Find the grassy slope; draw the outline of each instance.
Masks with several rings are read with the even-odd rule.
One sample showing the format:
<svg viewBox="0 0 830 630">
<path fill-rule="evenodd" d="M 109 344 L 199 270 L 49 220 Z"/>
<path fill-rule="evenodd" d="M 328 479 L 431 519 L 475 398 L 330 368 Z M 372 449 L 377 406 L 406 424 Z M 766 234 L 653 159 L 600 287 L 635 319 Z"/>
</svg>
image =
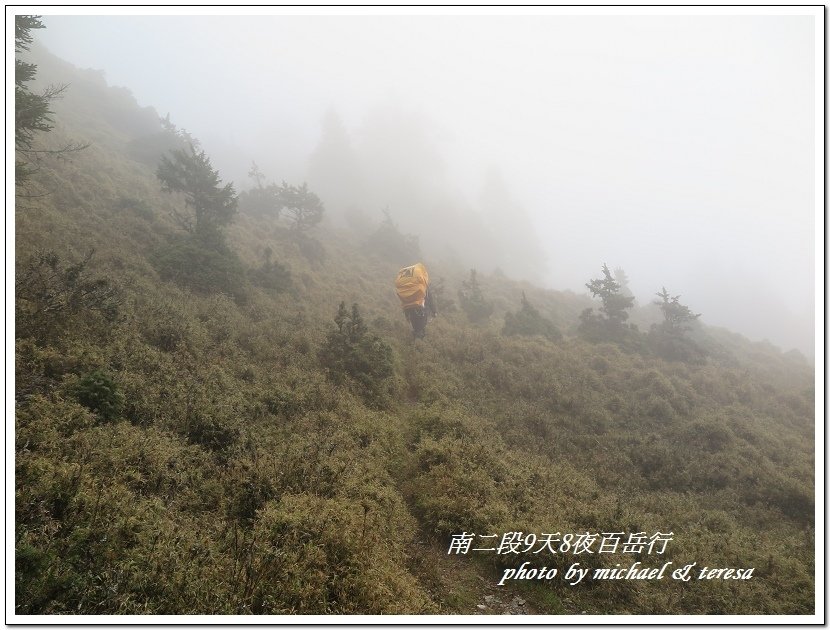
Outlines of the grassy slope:
<svg viewBox="0 0 830 630">
<path fill-rule="evenodd" d="M 363 235 L 327 229 L 316 234 L 328 253 L 324 262 L 309 261 L 275 220 L 242 216 L 229 231 L 231 245 L 249 268 L 257 267 L 267 246 L 292 269 L 293 287 L 282 294 L 247 285 L 238 300 L 219 294 L 196 294 L 158 278 L 155 253 L 177 229 L 167 217 L 175 199 L 160 192 L 151 168 L 127 157 L 130 139 L 153 131 L 147 116 L 93 77 L 70 74 L 71 87 L 59 110 L 61 125 L 49 136 L 93 139 L 93 146 L 69 160 L 46 164 L 37 177 L 47 196 L 26 201 L 15 214 L 18 276 L 36 250 L 53 250 L 65 261 L 77 261 L 94 248 L 89 275 L 109 278 L 124 296 L 120 319 L 111 324 L 84 309 L 61 317 L 52 336 L 36 331 L 17 340 L 16 491 L 17 612 L 37 613 L 490 612 L 477 608 L 503 569 L 541 557 L 446 556 L 450 533 L 674 531 L 665 558 L 636 557 L 649 566 L 666 562 L 756 568 L 752 582 L 639 583 L 625 582 L 519 588 L 534 613 L 810 613 L 813 605 L 813 370 L 796 358 L 720 333 L 720 353 L 701 365 L 687 365 L 582 341 L 572 333 L 587 299 L 488 276 L 481 280 L 496 309 L 488 324 L 473 327 L 459 311 L 443 311 L 424 342 L 412 342 L 390 286 L 397 266 L 366 252 Z M 371 330 L 392 345 L 395 367 L 390 400 L 380 406 L 367 404 L 355 386 L 333 384 L 317 357 L 340 301 L 358 302 Z M 522 293 L 566 333 L 563 341 L 501 336 L 504 313 L 517 308 Z M 78 402 L 77 381 L 98 368 L 112 375 L 125 400 L 120 414 L 108 422 Z M 556 555 L 543 563 L 563 569 L 576 560 L 595 567 L 630 563 L 634 557 Z M 453 295 L 463 279 L 462 269 L 430 265 Z M 58 80 L 71 70 L 45 58 L 40 62 L 43 80 Z"/>
</svg>

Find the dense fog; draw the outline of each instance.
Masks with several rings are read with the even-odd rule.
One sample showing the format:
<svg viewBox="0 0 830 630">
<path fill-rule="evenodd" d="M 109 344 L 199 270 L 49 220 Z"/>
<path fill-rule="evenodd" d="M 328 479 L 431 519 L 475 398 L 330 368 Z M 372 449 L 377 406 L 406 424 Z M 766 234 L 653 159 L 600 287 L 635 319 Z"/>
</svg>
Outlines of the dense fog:
<svg viewBox="0 0 830 630">
<path fill-rule="evenodd" d="M 551 288 L 586 293 L 585 282 L 598 275 L 602 264 L 624 269 L 640 305 L 650 302 L 663 285 L 702 316 L 702 321 L 813 355 L 815 323 L 816 176 L 816 18 L 810 15 L 520 16 L 74 16 L 45 14 L 38 40 L 53 53 L 79 67 L 101 69 L 110 84 L 127 87 L 142 106 L 151 106 L 200 140 L 225 178 L 242 191 L 254 184 L 247 175 L 254 161 L 269 181 L 306 182 L 324 200 L 330 222 L 353 230 L 380 222 L 384 208 L 403 231 L 417 235 L 426 256 L 491 273 L 494 269 Z"/>
</svg>

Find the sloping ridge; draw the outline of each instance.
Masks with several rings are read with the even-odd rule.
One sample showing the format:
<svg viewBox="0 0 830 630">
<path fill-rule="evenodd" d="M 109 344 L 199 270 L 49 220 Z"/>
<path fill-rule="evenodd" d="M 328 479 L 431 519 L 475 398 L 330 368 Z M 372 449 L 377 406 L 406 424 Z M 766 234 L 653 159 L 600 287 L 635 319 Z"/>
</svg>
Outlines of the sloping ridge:
<svg viewBox="0 0 830 630">
<path fill-rule="evenodd" d="M 48 141 L 89 137 L 94 144 L 68 160 L 44 164 L 35 177 L 45 195 L 19 201 L 16 216 L 17 329 L 16 350 L 16 612 L 23 614 L 426 614 L 713 614 L 809 614 L 814 607 L 814 372 L 799 358 L 737 338 L 697 363 L 670 361 L 612 343 L 590 343 L 577 334 L 578 316 L 588 299 L 479 273 L 493 313 L 473 324 L 455 299 L 468 270 L 429 260 L 430 275 L 443 281 L 443 306 L 423 340 L 412 340 L 391 285 L 399 264 L 366 250 L 367 234 L 322 226 L 302 240 L 275 217 L 240 214 L 227 231 L 229 252 L 206 285 L 187 284 L 169 265 L 192 263 L 170 214 L 182 201 L 161 191 L 151 157 L 164 143 L 164 129 L 122 89 L 113 89 L 41 52 L 40 79 L 70 84 Z M 752 581 L 590 582 L 570 587 L 560 576 L 575 562 L 594 568 L 628 564 L 755 568 Z M 674 533 L 663 554 L 575 553 L 568 547 L 542 550 L 528 536 L 597 534 Z M 502 334 L 506 314 L 518 310 L 522 294 L 564 334 L 559 338 Z M 357 305 L 371 343 L 349 346 L 337 338 L 335 320 L 340 302 Z M 507 552 L 447 553 L 452 537 L 471 532 L 479 544 L 519 533 L 522 546 Z M 559 577 L 541 581 L 498 581 L 523 562 L 558 569 Z M 360 364 L 388 360 L 388 371 L 369 374 Z"/>
</svg>

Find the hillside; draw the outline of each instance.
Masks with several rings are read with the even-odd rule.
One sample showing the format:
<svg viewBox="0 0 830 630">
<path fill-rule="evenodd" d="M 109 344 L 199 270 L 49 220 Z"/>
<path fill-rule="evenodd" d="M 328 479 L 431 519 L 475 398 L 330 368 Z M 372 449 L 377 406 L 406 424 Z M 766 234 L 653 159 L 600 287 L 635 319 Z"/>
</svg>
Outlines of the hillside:
<svg viewBox="0 0 830 630">
<path fill-rule="evenodd" d="M 580 332 L 580 312 L 596 304 L 588 296 L 542 289 L 495 274 L 477 276 L 492 313 L 474 324 L 457 294 L 470 279 L 467 265 L 425 260 L 439 293 L 439 312 L 423 340 L 413 340 L 391 284 L 400 265 L 412 263 L 378 247 L 375 224 L 360 230 L 321 225 L 300 236 L 283 219 L 241 209 L 226 230 L 227 249 L 193 251 L 171 215 L 185 207 L 181 197 L 164 192 L 156 173 L 158 156 L 176 142 L 152 110 L 139 108 L 126 90 L 109 87 L 97 73 L 77 70 L 41 51 L 37 55 L 39 83 L 69 83 L 62 100 L 54 102 L 56 127 L 40 140 L 51 147 L 76 139 L 92 145 L 61 160 L 44 160 L 32 178 L 37 194 L 18 199 L 15 215 L 16 338 L 15 343 L 15 613 L 20 614 L 631 614 L 813 614 L 815 605 L 814 560 L 814 370 L 801 357 L 700 325 L 693 332 L 703 355 L 685 361 L 663 358 L 645 342 L 649 309 L 632 314 L 643 332 L 636 344 L 588 340 Z M 692 581 L 587 579 L 572 587 L 561 576 L 575 563 L 593 569 L 697 565 Z M 524 297 L 560 334 L 505 334 L 505 320 L 518 313 Z M 340 303 L 357 306 L 367 331 L 357 344 L 339 335 L 335 321 Z M 446 553 L 464 532 L 478 535 L 472 547 L 496 546 L 505 534 L 520 533 L 511 552 Z M 497 583 L 523 563 L 559 569 L 554 579 Z M 701 567 L 752 569 L 751 579 L 697 579 Z M 625 543 L 671 533 L 663 552 Z M 545 534 L 556 534 L 568 544 L 539 549 Z M 570 543 L 596 533 L 595 544 L 579 552 Z M 599 551 L 615 531 L 623 537 L 619 549 Z"/>
</svg>

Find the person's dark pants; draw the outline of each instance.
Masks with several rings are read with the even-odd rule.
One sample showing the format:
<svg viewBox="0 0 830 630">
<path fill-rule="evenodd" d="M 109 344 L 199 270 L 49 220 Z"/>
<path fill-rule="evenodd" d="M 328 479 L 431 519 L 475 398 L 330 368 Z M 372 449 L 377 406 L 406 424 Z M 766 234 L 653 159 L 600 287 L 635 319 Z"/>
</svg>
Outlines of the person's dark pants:
<svg viewBox="0 0 830 630">
<path fill-rule="evenodd" d="M 415 338 L 424 338 L 428 318 L 426 309 L 419 307 L 417 308 L 407 309 L 405 312 L 407 318 L 412 326 Z"/>
</svg>

